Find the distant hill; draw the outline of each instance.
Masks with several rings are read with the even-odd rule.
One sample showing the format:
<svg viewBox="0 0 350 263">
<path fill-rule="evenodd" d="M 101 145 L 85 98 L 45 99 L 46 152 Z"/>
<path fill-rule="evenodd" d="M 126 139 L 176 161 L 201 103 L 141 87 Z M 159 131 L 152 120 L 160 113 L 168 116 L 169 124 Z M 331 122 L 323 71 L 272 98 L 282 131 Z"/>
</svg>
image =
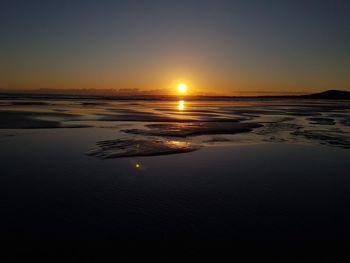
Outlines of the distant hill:
<svg viewBox="0 0 350 263">
<path fill-rule="evenodd" d="M 303 98 L 314 99 L 325 99 L 344 100 L 349 100 L 350 98 L 350 92 L 346 91 L 336 90 L 328 90 L 323 92 L 312 94 L 299 96 Z"/>
</svg>

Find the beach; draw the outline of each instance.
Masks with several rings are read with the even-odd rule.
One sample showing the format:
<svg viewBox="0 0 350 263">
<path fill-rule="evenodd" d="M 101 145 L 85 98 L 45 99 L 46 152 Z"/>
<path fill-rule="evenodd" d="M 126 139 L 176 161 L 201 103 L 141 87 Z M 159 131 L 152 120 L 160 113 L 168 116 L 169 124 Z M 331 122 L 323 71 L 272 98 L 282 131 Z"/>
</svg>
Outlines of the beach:
<svg viewBox="0 0 350 263">
<path fill-rule="evenodd" d="M 129 101 L 65 99 L 54 100 L 22 99 L 2 99 L 0 103 L 1 200 L 2 204 L 1 231 L 4 239 L 47 240 L 266 240 L 337 240 L 348 239 L 350 214 L 346 206 L 349 201 L 350 162 L 349 104 L 343 101 L 305 100 L 259 100 L 175 101 Z"/>
</svg>

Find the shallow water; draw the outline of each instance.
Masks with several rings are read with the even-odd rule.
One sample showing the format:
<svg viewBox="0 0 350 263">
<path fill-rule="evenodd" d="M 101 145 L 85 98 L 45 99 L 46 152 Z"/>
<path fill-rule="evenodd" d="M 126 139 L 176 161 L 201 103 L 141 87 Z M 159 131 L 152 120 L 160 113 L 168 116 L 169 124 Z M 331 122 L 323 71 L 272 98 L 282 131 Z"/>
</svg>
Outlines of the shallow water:
<svg viewBox="0 0 350 263">
<path fill-rule="evenodd" d="M 75 100 L 52 100 L 46 101 L 24 100 L 0 100 L 0 129 L 81 128 L 91 127 L 105 129 L 109 127 L 117 132 L 122 132 L 124 137 L 132 141 L 139 134 L 145 142 L 149 136 L 158 136 L 160 140 L 166 137 L 185 137 L 204 145 L 205 141 L 198 141 L 198 135 L 213 136 L 204 140 L 214 142 L 217 134 L 230 135 L 217 141 L 237 143 L 238 141 L 232 135 L 244 132 L 248 140 L 258 143 L 264 141 L 321 144 L 337 147 L 350 148 L 350 105 L 348 101 L 286 100 L 261 100 L 211 101 L 119 101 L 97 100 Z M 97 142 L 107 139 L 102 136 Z M 120 135 L 113 139 L 119 139 Z"/>
<path fill-rule="evenodd" d="M 185 101 L 179 109 L 179 102 L 115 101 L 48 101 L 44 103 L 13 103 L 5 100 L 0 102 L 0 118 L 10 111 L 21 118 L 60 122 L 59 127 L 33 128 L 27 122 L 23 128 L 17 127 L 8 128 L 15 123 L 1 118 L 2 125 L 8 127 L 0 129 L 1 178 L 0 187 L 2 214 L 0 221 L 3 239 L 111 239 L 172 240 L 176 239 L 197 240 L 266 240 L 349 239 L 350 160 L 349 149 L 349 104 L 345 102 L 309 101 L 209 101 Z M 101 159 L 85 154 L 97 147 L 101 141 L 117 141 L 123 139 L 131 147 L 116 151 L 130 153 L 134 146 L 146 140 L 146 151 L 170 151 L 162 145 L 152 148 L 154 140 L 183 142 L 182 146 L 195 145 L 194 151 L 167 155 L 142 157 L 135 153 L 132 157 Z M 201 126 L 201 135 L 189 134 L 181 138 L 168 134 L 149 135 L 146 131 L 152 131 L 150 124 L 161 124 L 162 130 L 171 129 L 175 123 L 181 132 L 181 125 Z M 216 129 L 210 129 L 215 123 L 260 124 L 245 130 L 231 130 L 218 134 Z M 145 131 L 141 134 L 128 133 L 129 129 Z M 103 155 L 114 150 L 107 147 Z"/>
</svg>

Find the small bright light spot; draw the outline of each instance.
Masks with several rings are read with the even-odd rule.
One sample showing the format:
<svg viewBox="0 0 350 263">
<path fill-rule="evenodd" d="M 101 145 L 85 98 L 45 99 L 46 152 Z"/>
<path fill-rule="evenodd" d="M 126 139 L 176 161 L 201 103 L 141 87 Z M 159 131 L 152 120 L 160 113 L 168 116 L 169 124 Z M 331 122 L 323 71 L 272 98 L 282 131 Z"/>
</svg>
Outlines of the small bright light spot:
<svg viewBox="0 0 350 263">
<path fill-rule="evenodd" d="M 138 164 L 135 164 L 135 168 L 140 168 L 140 164 L 136 163 Z"/>
<path fill-rule="evenodd" d="M 184 100 L 180 100 L 178 105 L 178 109 L 181 111 L 183 111 L 185 107 L 185 103 Z"/>
<path fill-rule="evenodd" d="M 186 84 L 180 83 L 179 85 L 178 83 L 177 89 L 179 93 L 185 93 L 187 88 Z"/>
</svg>

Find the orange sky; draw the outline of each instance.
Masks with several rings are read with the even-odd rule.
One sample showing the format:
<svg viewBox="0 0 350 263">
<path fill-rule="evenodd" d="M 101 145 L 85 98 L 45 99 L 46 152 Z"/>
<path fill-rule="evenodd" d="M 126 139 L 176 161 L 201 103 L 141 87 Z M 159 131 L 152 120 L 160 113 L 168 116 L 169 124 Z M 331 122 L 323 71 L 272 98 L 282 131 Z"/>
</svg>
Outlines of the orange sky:
<svg viewBox="0 0 350 263">
<path fill-rule="evenodd" d="M 238 93 L 263 92 L 292 93 L 304 92 L 309 93 L 332 89 L 350 90 L 350 47 L 348 6 L 347 2 L 329 1 L 279 1 L 275 2 L 253 1 L 249 4 L 244 1 L 154 1 L 150 2 L 136 1 L 114 1 L 106 3 L 75 1 L 66 5 L 39 0 L 10 3 L 4 7 L 1 27 L 3 39 L 0 43 L 0 89 L 5 90 L 69 89 L 137 89 L 142 91 L 157 90 L 161 93 L 172 93 L 179 82 L 187 83 L 190 94 L 205 93 L 225 95 L 234 95 Z"/>
</svg>

